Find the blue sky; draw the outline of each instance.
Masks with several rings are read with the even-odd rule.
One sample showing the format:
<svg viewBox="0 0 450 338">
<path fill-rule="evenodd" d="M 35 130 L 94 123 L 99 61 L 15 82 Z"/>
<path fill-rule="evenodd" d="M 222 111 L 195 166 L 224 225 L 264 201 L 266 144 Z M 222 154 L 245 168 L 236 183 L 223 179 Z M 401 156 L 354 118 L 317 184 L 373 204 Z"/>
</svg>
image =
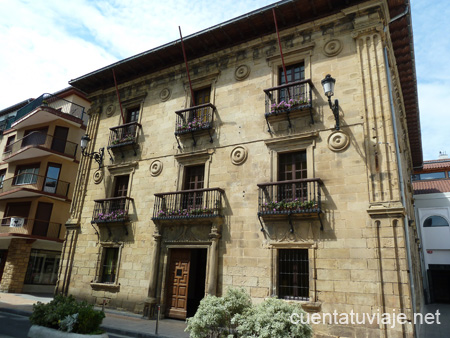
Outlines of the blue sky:
<svg viewBox="0 0 450 338">
<path fill-rule="evenodd" d="M 99 0 L 95 1 L 83 0 L 0 0 L 0 44 L 2 48 L 0 55 L 0 110 L 30 97 L 36 97 L 45 92 L 54 92 L 68 86 L 68 81 L 122 59 L 175 40 L 179 38 L 178 25 L 186 36 L 274 2 L 269 0 L 250 0 L 244 1 L 226 0 L 218 1 L 195 0 L 166 0 L 162 2 L 143 0 Z M 436 159 L 440 151 L 450 151 L 444 142 L 450 122 L 446 111 L 450 105 L 450 97 L 446 85 L 450 83 L 448 55 L 450 48 L 450 26 L 446 24 L 450 14 L 450 7 L 446 0 L 411 0 L 420 111 L 421 116 L 422 141 L 425 160 Z"/>
</svg>

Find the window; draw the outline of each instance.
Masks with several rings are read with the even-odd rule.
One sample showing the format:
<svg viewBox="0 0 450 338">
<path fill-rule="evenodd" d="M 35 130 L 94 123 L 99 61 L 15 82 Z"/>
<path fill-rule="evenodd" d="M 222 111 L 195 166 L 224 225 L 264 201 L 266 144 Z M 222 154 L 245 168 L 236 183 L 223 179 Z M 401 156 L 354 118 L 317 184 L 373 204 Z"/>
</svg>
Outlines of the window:
<svg viewBox="0 0 450 338">
<path fill-rule="evenodd" d="M 426 227 L 438 227 L 449 226 L 449 224 L 446 219 L 440 216 L 431 216 L 425 219 L 423 226 Z"/>
<path fill-rule="evenodd" d="M 445 172 L 436 172 L 432 173 L 425 173 L 417 174 L 413 175 L 413 180 L 424 180 L 435 179 L 439 179 L 446 178 Z"/>
<path fill-rule="evenodd" d="M 17 185 L 32 184 L 36 184 L 38 179 L 39 168 L 39 164 L 32 164 L 34 165 L 30 165 L 18 166 L 15 180 L 14 184 Z"/>
<path fill-rule="evenodd" d="M 195 106 L 204 105 L 202 104 L 210 103 L 210 101 L 211 87 L 207 87 L 202 89 L 194 91 Z M 203 107 L 205 108 L 198 109 L 192 112 L 192 115 L 190 116 L 190 120 L 193 120 L 195 118 L 199 120 L 203 123 L 209 121 L 209 111 L 208 107 Z M 193 106 L 192 103 L 191 106 Z"/>
<path fill-rule="evenodd" d="M 113 195 L 113 197 L 126 197 L 128 192 L 129 176 L 130 175 L 121 175 L 115 177 L 115 185 Z"/>
<path fill-rule="evenodd" d="M 6 146 L 5 147 L 4 152 L 7 153 L 12 151 L 12 144 L 14 143 L 15 139 L 15 135 L 11 136 L 9 136 L 7 140 Z"/>
<path fill-rule="evenodd" d="M 204 179 L 205 165 L 203 164 L 201 165 L 191 166 L 185 167 L 184 190 L 204 189 Z M 197 208 L 202 207 L 203 199 L 203 192 L 194 192 L 183 195 L 183 209 L 193 208 Z"/>
<path fill-rule="evenodd" d="M 12 217 L 19 218 L 23 218 L 25 219 L 24 223 L 24 227 L 27 223 L 27 218 L 28 218 L 31 205 L 31 202 L 18 202 L 14 203 L 9 203 L 6 205 L 6 209 L 3 220 L 2 221 L 2 226 L 14 226 L 12 225 L 11 224 L 11 219 Z"/>
<path fill-rule="evenodd" d="M 103 256 L 101 268 L 100 281 L 102 283 L 109 283 L 114 284 L 116 281 L 118 270 L 119 247 L 103 247 Z"/>
<path fill-rule="evenodd" d="M 140 107 L 138 106 L 139 107 L 128 108 L 126 111 L 126 123 L 137 122 L 138 122 L 139 116 Z"/>
<path fill-rule="evenodd" d="M 60 252 L 32 249 L 28 266 L 25 279 L 25 284 L 52 285 L 56 285 L 57 276 L 60 258 Z"/>
<path fill-rule="evenodd" d="M 309 300 L 309 268 L 308 249 L 278 249 L 278 296 L 282 299 L 305 300 Z"/>
<path fill-rule="evenodd" d="M 0 189 L 4 188 L 3 187 L 3 182 L 5 178 L 6 174 L 6 169 L 2 169 L 1 171 L 0 169 Z"/>
<path fill-rule="evenodd" d="M 289 153 L 279 154 L 278 181 L 292 181 L 307 178 L 307 166 L 306 151 L 300 151 Z M 303 201 L 307 199 L 307 185 L 300 182 L 291 182 L 283 185 L 279 185 L 278 200 L 293 201 L 291 200 L 299 199 Z"/>
<path fill-rule="evenodd" d="M 46 142 L 48 127 L 43 128 L 27 130 L 23 136 L 21 148 L 32 145 L 34 146 L 44 144 Z"/>
<path fill-rule="evenodd" d="M 48 165 L 46 177 L 45 179 L 43 191 L 51 193 L 56 193 L 59 176 L 61 169 L 61 165 L 59 164 L 53 163 L 49 163 Z"/>
<path fill-rule="evenodd" d="M 285 88 L 279 90 L 279 102 L 283 101 L 287 102 L 290 99 L 295 99 L 297 100 L 301 98 L 303 99 L 307 97 L 306 89 L 307 89 L 305 85 L 296 85 L 296 86 Z M 305 79 L 305 68 L 303 63 L 300 63 L 292 65 L 286 67 L 286 72 L 288 83 L 299 81 Z M 279 85 L 287 84 L 282 66 L 279 70 Z"/>
</svg>

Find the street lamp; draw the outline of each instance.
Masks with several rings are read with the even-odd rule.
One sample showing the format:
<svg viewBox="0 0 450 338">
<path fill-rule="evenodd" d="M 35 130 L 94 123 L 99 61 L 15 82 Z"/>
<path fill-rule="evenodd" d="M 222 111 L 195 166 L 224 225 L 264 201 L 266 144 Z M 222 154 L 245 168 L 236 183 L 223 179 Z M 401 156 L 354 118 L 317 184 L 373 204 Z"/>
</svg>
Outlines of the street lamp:
<svg viewBox="0 0 450 338">
<path fill-rule="evenodd" d="M 331 101 L 331 96 L 335 95 L 334 94 L 334 89 L 336 80 L 333 78 L 328 74 L 321 82 L 322 85 L 326 96 L 328 97 L 328 101 L 330 108 L 332 111 L 335 118 L 336 124 L 335 129 L 338 130 L 340 129 L 339 124 L 339 104 L 337 98 L 335 101 L 333 105 Z"/>
<path fill-rule="evenodd" d="M 91 140 L 88 134 L 85 134 L 81 139 L 81 152 L 83 156 L 88 157 L 95 160 L 99 165 L 99 168 L 103 167 L 102 166 L 104 154 L 104 148 L 99 148 L 99 152 L 95 152 L 89 153 L 86 151 L 88 143 Z"/>
</svg>

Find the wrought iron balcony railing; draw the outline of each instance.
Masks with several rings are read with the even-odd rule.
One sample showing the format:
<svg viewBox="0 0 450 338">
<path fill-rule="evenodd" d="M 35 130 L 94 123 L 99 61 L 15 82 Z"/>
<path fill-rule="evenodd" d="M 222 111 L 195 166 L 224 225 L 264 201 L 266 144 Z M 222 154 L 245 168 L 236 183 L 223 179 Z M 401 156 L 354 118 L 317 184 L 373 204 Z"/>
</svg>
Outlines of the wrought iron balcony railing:
<svg viewBox="0 0 450 338">
<path fill-rule="evenodd" d="M 315 123 L 312 116 L 312 88 L 314 87 L 310 79 L 306 79 L 266 89 L 264 91 L 266 95 L 265 104 L 265 112 L 266 122 L 271 116 L 286 115 L 289 123 L 289 127 L 291 127 L 291 122 L 289 116 L 290 113 L 301 110 L 309 110 L 311 117 L 311 123 Z M 270 127 L 268 124 L 269 130 L 270 132 Z"/>
<path fill-rule="evenodd" d="M 61 232 L 62 224 L 43 220 L 32 219 L 17 217 L 6 217 L 2 219 L 0 229 L 0 233 L 13 233 L 22 234 L 45 237 L 49 238 L 56 239 L 60 238 Z"/>
<path fill-rule="evenodd" d="M 155 194 L 155 202 L 152 220 L 168 220 L 183 219 L 200 218 L 223 217 L 223 208 L 222 201 L 224 193 L 224 190 L 217 188 L 205 189 L 185 190 L 181 191 Z"/>
<path fill-rule="evenodd" d="M 95 200 L 94 210 L 91 223 L 123 223 L 129 221 L 129 209 L 130 201 L 133 201 L 133 199 L 129 197 L 113 197 L 111 198 Z"/>
<path fill-rule="evenodd" d="M 177 116 L 175 130 L 175 134 L 178 135 L 193 132 L 210 129 L 213 127 L 214 114 L 213 114 L 216 108 L 212 103 L 203 104 L 174 112 L 178 115 Z"/>
<path fill-rule="evenodd" d="M 137 132 L 141 125 L 136 122 L 132 122 L 125 124 L 121 125 L 110 128 L 110 134 L 109 138 L 108 147 L 109 148 L 119 147 L 136 143 L 137 139 Z"/>
<path fill-rule="evenodd" d="M 35 131 L 30 133 L 22 138 L 11 144 L 6 146 L 3 153 L 3 159 L 10 157 L 17 153 L 21 150 L 28 147 L 37 147 L 47 149 L 50 151 L 59 153 L 72 158 L 75 158 L 76 156 L 78 145 L 77 143 L 72 142 L 62 139 L 56 138 L 51 135 L 45 134 L 38 131 Z"/>
<path fill-rule="evenodd" d="M 84 107 L 74 103 L 61 98 L 57 96 L 46 93 L 42 95 L 18 110 L 14 121 L 17 121 L 34 110 L 40 106 L 47 106 L 59 111 L 59 112 L 73 116 L 82 120 L 84 125 L 86 125 L 88 120 L 88 115 L 84 111 Z"/>
<path fill-rule="evenodd" d="M 11 178 L 3 180 L 0 184 L 0 194 L 4 193 L 11 192 L 21 189 L 26 189 L 40 191 L 47 193 L 53 194 L 58 196 L 66 198 L 69 192 L 70 183 L 65 181 L 59 180 L 44 176 L 37 175 L 32 173 L 21 173 Z"/>
<path fill-rule="evenodd" d="M 259 201 L 258 216 L 273 215 L 287 215 L 296 214 L 321 213 L 321 195 L 320 186 L 322 182 L 318 177 L 311 179 L 304 179 L 276 182 L 258 184 L 259 190 Z"/>
</svg>

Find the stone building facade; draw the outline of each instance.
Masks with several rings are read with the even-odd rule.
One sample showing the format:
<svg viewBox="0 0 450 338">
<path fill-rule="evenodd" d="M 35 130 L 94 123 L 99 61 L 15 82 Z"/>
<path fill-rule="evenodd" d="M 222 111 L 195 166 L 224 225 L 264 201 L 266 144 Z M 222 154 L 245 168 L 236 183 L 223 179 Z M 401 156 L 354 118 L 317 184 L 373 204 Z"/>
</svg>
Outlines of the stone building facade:
<svg viewBox="0 0 450 338">
<path fill-rule="evenodd" d="M 302 304 L 307 311 L 322 313 L 350 313 L 403 312 L 409 320 L 420 305 L 421 289 L 410 175 L 413 166 L 420 166 L 422 159 L 410 20 L 407 1 L 378 1 L 316 2 L 282 1 L 273 6 L 277 15 L 287 77 L 286 82 L 270 6 L 185 38 L 192 88 L 191 92 L 179 42 L 168 44 L 70 81 L 72 85 L 87 92 L 92 106 L 87 132 L 90 138 L 88 152 L 106 152 L 102 167 L 85 157 L 80 164 L 57 286 L 58 291 L 101 304 L 151 315 L 158 303 L 167 317 L 182 318 L 193 315 L 202 297 L 207 294 L 220 295 L 229 287 L 245 287 L 256 303 L 271 295 Z M 413 325 L 326 325 L 315 325 L 315 333 L 329 336 L 378 337 L 383 331 L 390 337 L 413 336 Z M 328 73 L 336 80 L 335 97 L 339 99 L 339 130 L 320 82 Z M 113 70 L 118 80 L 119 105 L 113 77 Z"/>
</svg>

